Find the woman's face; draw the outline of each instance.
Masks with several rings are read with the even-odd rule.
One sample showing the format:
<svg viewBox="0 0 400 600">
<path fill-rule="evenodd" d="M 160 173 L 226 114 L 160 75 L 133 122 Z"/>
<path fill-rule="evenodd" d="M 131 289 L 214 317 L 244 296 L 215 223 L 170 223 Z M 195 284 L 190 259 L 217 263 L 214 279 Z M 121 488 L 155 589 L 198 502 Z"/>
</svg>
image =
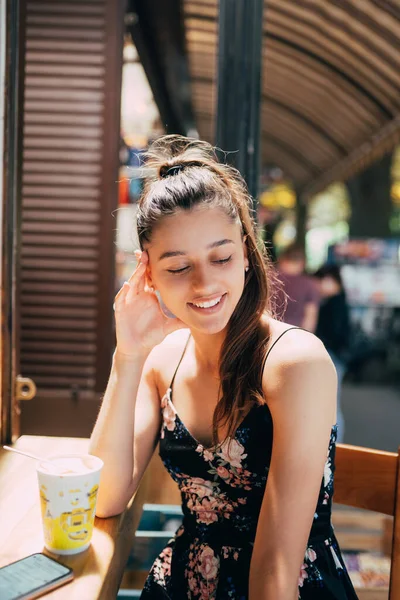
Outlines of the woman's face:
<svg viewBox="0 0 400 600">
<path fill-rule="evenodd" d="M 149 255 L 149 273 L 153 287 L 159 292 L 167 308 L 188 326 L 206 333 L 218 333 L 225 328 L 243 292 L 245 275 L 245 268 L 248 264 L 246 249 L 239 224 L 233 223 L 220 208 L 196 208 L 189 211 L 180 210 L 175 214 L 162 220 L 153 231 L 151 242 L 146 248 Z"/>
</svg>

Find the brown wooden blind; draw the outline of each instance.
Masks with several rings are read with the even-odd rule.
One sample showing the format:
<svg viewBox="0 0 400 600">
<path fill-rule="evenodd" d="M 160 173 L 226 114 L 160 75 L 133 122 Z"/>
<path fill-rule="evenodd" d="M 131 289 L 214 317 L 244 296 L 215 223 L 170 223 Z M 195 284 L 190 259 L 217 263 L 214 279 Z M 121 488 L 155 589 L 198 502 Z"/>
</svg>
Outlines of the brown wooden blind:
<svg viewBox="0 0 400 600">
<path fill-rule="evenodd" d="M 112 299 L 114 292 L 114 240 L 115 220 L 112 213 L 117 203 L 120 83 L 123 15 L 115 0 L 26 0 L 26 14 L 23 149 L 21 258 L 20 267 L 20 312 L 21 320 L 20 343 L 21 372 L 35 381 L 39 396 L 68 396 L 78 392 L 79 397 L 89 397 L 104 389 L 112 350 Z"/>
</svg>

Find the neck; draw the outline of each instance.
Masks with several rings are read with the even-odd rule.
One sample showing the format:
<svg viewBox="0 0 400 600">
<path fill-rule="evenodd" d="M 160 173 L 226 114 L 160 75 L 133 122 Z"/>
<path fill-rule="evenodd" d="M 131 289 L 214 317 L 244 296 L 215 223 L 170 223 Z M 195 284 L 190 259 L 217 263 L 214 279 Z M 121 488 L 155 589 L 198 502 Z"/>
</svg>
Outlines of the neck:
<svg viewBox="0 0 400 600">
<path fill-rule="evenodd" d="M 204 334 L 192 329 L 191 333 L 194 344 L 194 351 L 196 360 L 201 370 L 209 373 L 216 378 L 219 378 L 219 363 L 222 345 L 226 336 L 226 330 L 224 330 L 215 334 Z"/>
</svg>

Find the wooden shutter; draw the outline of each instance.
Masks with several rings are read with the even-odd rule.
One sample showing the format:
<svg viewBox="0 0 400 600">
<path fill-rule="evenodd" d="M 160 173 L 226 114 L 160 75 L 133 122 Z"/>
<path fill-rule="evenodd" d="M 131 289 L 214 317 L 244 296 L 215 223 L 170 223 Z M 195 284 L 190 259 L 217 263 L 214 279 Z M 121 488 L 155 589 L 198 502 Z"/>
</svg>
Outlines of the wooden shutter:
<svg viewBox="0 0 400 600">
<path fill-rule="evenodd" d="M 112 302 L 114 291 L 114 247 L 115 219 L 111 212 L 117 207 L 120 87 L 123 37 L 123 2 L 112 0 L 25 0 L 25 56 L 21 246 L 20 269 L 20 346 L 21 372 L 35 381 L 39 398 L 93 398 L 105 389 L 113 349 Z"/>
</svg>

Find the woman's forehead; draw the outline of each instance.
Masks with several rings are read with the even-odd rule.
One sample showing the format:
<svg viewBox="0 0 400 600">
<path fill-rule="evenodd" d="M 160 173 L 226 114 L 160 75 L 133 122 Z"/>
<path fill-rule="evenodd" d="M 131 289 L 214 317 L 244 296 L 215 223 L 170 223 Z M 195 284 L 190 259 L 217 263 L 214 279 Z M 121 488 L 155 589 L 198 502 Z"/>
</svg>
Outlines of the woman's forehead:
<svg viewBox="0 0 400 600">
<path fill-rule="evenodd" d="M 206 209 L 193 209 L 189 211 L 180 210 L 176 213 L 162 219 L 158 225 L 154 228 L 149 248 L 171 246 L 171 245 L 203 248 L 207 248 L 210 244 L 218 240 L 227 238 L 231 239 L 235 242 L 239 241 L 241 237 L 241 225 L 234 221 L 220 209 L 208 208 Z"/>
</svg>

